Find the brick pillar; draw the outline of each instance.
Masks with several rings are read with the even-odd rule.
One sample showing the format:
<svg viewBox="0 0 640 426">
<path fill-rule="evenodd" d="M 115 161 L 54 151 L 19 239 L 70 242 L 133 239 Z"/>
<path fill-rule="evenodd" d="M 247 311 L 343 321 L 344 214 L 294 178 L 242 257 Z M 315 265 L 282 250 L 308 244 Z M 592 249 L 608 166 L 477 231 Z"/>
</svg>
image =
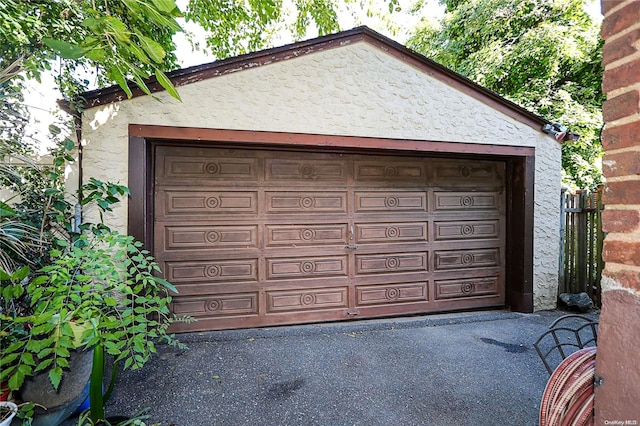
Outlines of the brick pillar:
<svg viewBox="0 0 640 426">
<path fill-rule="evenodd" d="M 640 425 L 640 0 L 602 0 L 602 11 L 605 16 L 601 33 L 604 40 L 603 61 L 604 68 L 603 90 L 608 96 L 602 110 L 606 126 L 601 139 L 606 153 L 603 164 L 607 182 L 603 198 L 606 208 L 603 217 L 603 229 L 608 233 L 605 240 L 603 257 L 606 263 L 602 284 L 602 308 L 596 365 L 596 375 L 602 378 L 602 384 L 597 387 L 595 393 L 595 425 Z"/>
</svg>

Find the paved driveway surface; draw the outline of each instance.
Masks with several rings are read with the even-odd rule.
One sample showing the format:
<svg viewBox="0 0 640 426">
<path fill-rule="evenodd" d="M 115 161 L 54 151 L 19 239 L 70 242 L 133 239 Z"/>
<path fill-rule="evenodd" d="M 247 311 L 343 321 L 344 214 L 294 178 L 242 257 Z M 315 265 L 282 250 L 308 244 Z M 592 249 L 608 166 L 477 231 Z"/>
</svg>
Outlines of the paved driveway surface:
<svg viewBox="0 0 640 426">
<path fill-rule="evenodd" d="M 152 420 L 165 426 L 238 425 L 537 425 L 539 404 L 548 376 L 532 344 L 562 312 L 545 312 L 530 314 L 492 311 L 358 322 L 201 333 L 180 335 L 190 348 L 187 352 L 160 345 L 158 354 L 143 370 L 123 372 L 108 408 L 108 414 L 130 414 L 143 407 L 149 407 Z"/>
</svg>

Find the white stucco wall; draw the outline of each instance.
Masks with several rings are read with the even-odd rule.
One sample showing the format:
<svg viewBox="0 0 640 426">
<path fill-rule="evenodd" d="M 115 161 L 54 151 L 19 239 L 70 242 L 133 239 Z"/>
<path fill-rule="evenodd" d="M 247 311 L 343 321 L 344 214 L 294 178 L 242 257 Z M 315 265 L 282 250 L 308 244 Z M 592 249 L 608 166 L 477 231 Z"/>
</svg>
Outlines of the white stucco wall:
<svg viewBox="0 0 640 426">
<path fill-rule="evenodd" d="M 537 310 L 555 307 L 558 265 L 560 166 L 560 145 L 539 131 L 519 122 L 365 42 L 351 44 L 237 72 L 179 87 L 182 103 L 171 98 L 164 92 L 155 94 L 156 99 L 145 96 L 86 110 L 83 117 L 84 176 L 127 184 L 128 124 L 164 125 L 209 128 L 307 133 L 525 146 L 536 148 L 534 305 Z M 113 228 L 126 231 L 126 207 L 123 203 L 105 218 Z"/>
</svg>

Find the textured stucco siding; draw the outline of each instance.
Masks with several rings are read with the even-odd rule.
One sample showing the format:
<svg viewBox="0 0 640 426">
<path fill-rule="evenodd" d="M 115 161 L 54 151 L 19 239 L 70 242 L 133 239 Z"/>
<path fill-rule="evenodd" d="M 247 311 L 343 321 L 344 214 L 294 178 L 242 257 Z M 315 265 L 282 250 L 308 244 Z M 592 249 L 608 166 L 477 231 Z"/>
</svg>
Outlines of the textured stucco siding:
<svg viewBox="0 0 640 426">
<path fill-rule="evenodd" d="M 179 87 L 182 103 L 172 99 L 164 92 L 155 94 L 155 98 L 145 96 L 86 110 L 83 117 L 84 175 L 127 184 L 128 124 L 138 124 L 324 134 L 524 146 L 536 147 L 535 268 L 535 309 L 554 308 L 557 282 L 560 169 L 560 146 L 539 131 L 517 121 L 365 42 L 360 42 L 232 73 Z M 126 232 L 126 207 L 123 203 L 105 218 L 111 226 Z"/>
<path fill-rule="evenodd" d="M 543 137 L 536 147 L 535 170 L 534 245 L 534 306 L 535 310 L 552 309 L 556 308 L 558 280 L 560 232 L 561 151 L 561 146 L 552 139 Z"/>
</svg>

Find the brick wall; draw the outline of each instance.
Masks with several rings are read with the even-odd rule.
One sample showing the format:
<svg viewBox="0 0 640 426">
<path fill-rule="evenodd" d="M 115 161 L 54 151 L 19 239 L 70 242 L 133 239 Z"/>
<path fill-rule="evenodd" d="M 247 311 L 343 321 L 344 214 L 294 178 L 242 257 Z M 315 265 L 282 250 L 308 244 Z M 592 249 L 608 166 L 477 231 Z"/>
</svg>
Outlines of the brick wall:
<svg viewBox="0 0 640 426">
<path fill-rule="evenodd" d="M 596 425 L 613 424 L 640 424 L 640 321 L 640 0 L 612 1 L 602 0 L 602 11 L 605 16 L 601 33 L 605 43 L 603 53 L 604 76 L 603 89 L 608 96 L 603 108 L 605 127 L 602 138 L 605 155 L 603 165 L 607 183 L 603 199 L 606 209 L 603 215 L 603 227 L 607 235 L 605 240 L 603 257 L 606 264 L 603 276 L 603 307 L 600 319 L 600 333 L 596 366 L 596 374 L 602 378 L 602 384 L 596 388 L 595 408 L 596 412 Z"/>
</svg>

